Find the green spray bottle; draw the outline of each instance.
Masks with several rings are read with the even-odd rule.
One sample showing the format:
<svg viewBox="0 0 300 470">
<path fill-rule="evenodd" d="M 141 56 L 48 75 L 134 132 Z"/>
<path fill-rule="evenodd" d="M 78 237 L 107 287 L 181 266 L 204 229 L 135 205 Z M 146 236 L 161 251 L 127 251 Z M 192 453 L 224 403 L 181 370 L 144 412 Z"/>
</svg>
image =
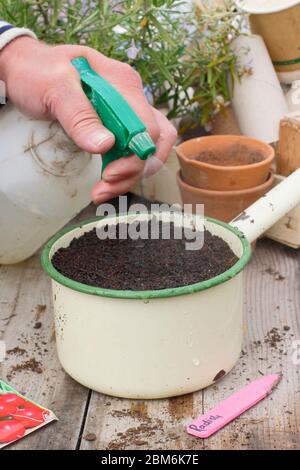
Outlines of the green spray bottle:
<svg viewBox="0 0 300 470">
<path fill-rule="evenodd" d="M 92 69 L 85 58 L 80 57 L 72 60 L 72 63 L 78 72 L 82 83 L 83 90 L 95 109 L 101 119 L 104 126 L 114 134 L 115 138 L 115 143 L 114 147 L 102 156 L 102 173 L 109 163 L 124 156 L 137 155 L 141 160 L 145 160 L 156 151 L 155 145 L 147 131 L 146 127 L 126 101 L 111 84 Z"/>
</svg>

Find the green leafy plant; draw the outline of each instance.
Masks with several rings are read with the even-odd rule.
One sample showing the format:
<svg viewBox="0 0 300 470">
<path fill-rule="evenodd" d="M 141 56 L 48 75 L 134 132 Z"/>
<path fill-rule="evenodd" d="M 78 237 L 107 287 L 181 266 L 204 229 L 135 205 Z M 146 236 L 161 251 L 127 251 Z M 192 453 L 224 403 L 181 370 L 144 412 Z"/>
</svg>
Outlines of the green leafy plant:
<svg viewBox="0 0 300 470">
<path fill-rule="evenodd" d="M 52 1 L 34 0 L 0 0 L 0 17 L 18 26 L 25 26 L 33 30 L 40 39 L 52 44 L 70 43 L 87 45 L 113 58 L 130 63 L 141 75 L 146 91 L 156 107 L 168 105 L 169 109 L 168 118 L 180 118 L 191 115 L 198 122 L 204 124 L 210 120 L 211 116 L 231 99 L 231 83 L 239 74 L 236 58 L 230 47 L 231 40 L 240 33 L 239 17 L 231 0 L 226 3 L 224 8 L 216 9 L 205 8 L 200 10 L 185 1 L 177 0 L 85 0 Z"/>
</svg>

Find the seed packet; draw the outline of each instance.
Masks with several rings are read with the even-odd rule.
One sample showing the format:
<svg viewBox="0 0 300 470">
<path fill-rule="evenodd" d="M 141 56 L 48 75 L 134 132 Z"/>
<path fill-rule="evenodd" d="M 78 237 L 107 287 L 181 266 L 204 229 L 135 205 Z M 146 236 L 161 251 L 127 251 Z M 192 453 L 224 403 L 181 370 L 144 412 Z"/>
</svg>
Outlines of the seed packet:
<svg viewBox="0 0 300 470">
<path fill-rule="evenodd" d="M 3 381 L 0 379 L 0 449 L 20 439 L 36 430 L 57 419 L 57 418 L 53 412 L 29 400 Z"/>
</svg>

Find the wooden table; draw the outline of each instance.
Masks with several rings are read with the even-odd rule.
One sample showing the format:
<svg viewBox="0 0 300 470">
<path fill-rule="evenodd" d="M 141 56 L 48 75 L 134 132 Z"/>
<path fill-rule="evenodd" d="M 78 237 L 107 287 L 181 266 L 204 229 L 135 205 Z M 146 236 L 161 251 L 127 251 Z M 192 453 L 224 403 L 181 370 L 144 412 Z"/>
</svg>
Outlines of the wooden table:
<svg viewBox="0 0 300 470">
<path fill-rule="evenodd" d="M 6 359 L 0 366 L 0 377 L 32 399 L 53 410 L 60 420 L 32 434 L 9 448 L 14 449 L 237 449 L 300 449 L 300 345 L 298 365 L 293 363 L 293 342 L 300 339 L 300 252 L 265 239 L 258 242 L 256 251 L 245 272 L 245 339 L 241 359 L 232 371 L 215 385 L 196 393 L 167 400 L 145 401 L 136 401 L 114 398 L 90 391 L 72 380 L 61 368 L 56 352 L 50 286 L 50 280 L 42 271 L 38 255 L 20 264 L 0 267 L 0 339 L 5 341 L 8 352 Z M 271 396 L 243 415 L 214 436 L 204 441 L 191 437 L 185 433 L 184 426 L 190 419 L 205 411 L 251 380 L 265 373 L 283 372 L 283 380 Z M 26 362 L 37 360 L 36 366 L 26 370 Z M 86 210 L 80 218 L 87 218 Z"/>
</svg>

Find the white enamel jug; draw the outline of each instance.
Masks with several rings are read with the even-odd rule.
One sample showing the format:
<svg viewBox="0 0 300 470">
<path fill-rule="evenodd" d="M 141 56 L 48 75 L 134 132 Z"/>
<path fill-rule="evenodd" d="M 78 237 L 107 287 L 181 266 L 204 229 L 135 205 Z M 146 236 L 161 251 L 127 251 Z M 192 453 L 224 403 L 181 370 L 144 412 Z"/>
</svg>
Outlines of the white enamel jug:
<svg viewBox="0 0 300 470">
<path fill-rule="evenodd" d="M 50 122 L 34 120 L 25 116 L 10 103 L 0 108 L 0 264 L 8 264 L 20 262 L 35 253 L 56 231 L 62 227 L 87 205 L 90 201 L 91 190 L 95 182 L 100 179 L 101 171 L 101 157 L 89 155 L 80 149 L 71 141 L 57 122 Z"/>
</svg>

